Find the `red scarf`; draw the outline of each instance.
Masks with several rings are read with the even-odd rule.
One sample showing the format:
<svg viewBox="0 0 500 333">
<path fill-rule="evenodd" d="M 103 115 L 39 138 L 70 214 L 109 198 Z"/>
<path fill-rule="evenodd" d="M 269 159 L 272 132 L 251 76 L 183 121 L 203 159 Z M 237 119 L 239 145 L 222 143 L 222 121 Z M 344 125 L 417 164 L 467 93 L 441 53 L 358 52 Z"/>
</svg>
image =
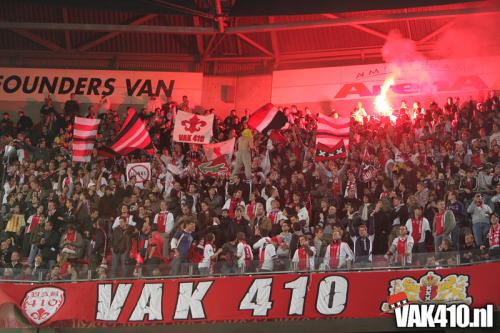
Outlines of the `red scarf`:
<svg viewBox="0 0 500 333">
<path fill-rule="evenodd" d="M 165 233 L 166 227 L 167 216 L 168 212 L 160 212 L 158 215 L 157 224 L 158 232 L 161 233 Z"/>
<path fill-rule="evenodd" d="M 298 265 L 298 269 L 301 270 L 309 269 L 310 267 L 309 255 L 308 254 L 306 250 L 302 247 L 301 246 L 298 250 L 298 260 L 299 258 Z"/>
<path fill-rule="evenodd" d="M 238 205 L 240 204 L 241 200 L 241 199 L 232 198 L 230 202 L 230 205 L 228 213 L 230 218 L 234 218 L 235 214 L 235 210 Z"/>
<path fill-rule="evenodd" d="M 31 219 L 31 222 L 26 232 L 27 233 L 31 233 L 36 227 L 39 224 L 40 220 L 40 216 L 34 215 L 33 215 Z"/>
<path fill-rule="evenodd" d="M 444 212 L 440 213 L 437 213 L 436 215 L 435 222 L 435 226 L 436 236 L 443 234 L 444 230 Z"/>
<path fill-rule="evenodd" d="M 407 238 L 404 239 L 398 238 L 397 249 L 398 255 L 398 259 L 401 263 L 402 262 L 404 257 L 405 257 L 406 251 Z"/>
<path fill-rule="evenodd" d="M 277 220 L 277 216 L 279 212 L 279 210 L 274 211 L 274 210 L 269 213 L 269 218 L 272 224 L 274 224 L 278 222 Z"/>
<path fill-rule="evenodd" d="M 422 223 L 423 219 L 422 217 L 418 219 L 412 219 L 412 234 L 411 234 L 413 238 L 416 243 L 420 242 L 421 235 L 422 231 Z"/>
<path fill-rule="evenodd" d="M 67 176 L 64 180 L 64 186 L 68 186 L 69 188 L 69 186 L 72 182 L 72 178 L 68 177 Z"/>
<path fill-rule="evenodd" d="M 339 241 L 333 241 L 330 245 L 330 269 L 333 269 L 338 267 L 340 254 L 341 244 L 341 242 Z"/>
<path fill-rule="evenodd" d="M 75 241 L 76 239 L 76 231 L 72 230 L 74 231 L 68 231 L 66 234 L 65 238 L 65 242 L 69 242 L 70 243 Z"/>
<path fill-rule="evenodd" d="M 255 211 L 256 205 L 255 203 L 250 203 L 246 208 L 246 212 L 249 219 L 253 219 L 255 215 Z"/>
<path fill-rule="evenodd" d="M 500 223 L 497 223 L 495 227 L 494 228 L 492 224 L 490 227 L 489 234 L 489 244 L 490 248 L 496 247 L 500 246 Z"/>
<path fill-rule="evenodd" d="M 339 194 L 341 190 L 341 186 L 340 181 L 338 176 L 336 176 L 333 178 L 332 191 L 333 195 L 337 195 Z"/>
</svg>

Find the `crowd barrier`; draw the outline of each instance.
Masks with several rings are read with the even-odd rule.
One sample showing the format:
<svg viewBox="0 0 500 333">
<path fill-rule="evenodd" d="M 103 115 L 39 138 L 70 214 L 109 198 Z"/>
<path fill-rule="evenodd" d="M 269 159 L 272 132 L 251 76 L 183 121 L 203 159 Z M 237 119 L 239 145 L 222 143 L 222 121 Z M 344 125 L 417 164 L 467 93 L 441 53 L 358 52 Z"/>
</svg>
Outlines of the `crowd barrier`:
<svg viewBox="0 0 500 333">
<path fill-rule="evenodd" d="M 373 257 L 371 263 L 355 262 L 343 268 L 330 270 L 327 266 L 301 270 L 293 263 L 279 271 L 266 272 L 258 269 L 249 272 L 235 271 L 227 273 L 210 271 L 203 275 L 192 265 L 187 265 L 179 276 L 154 276 L 141 272 L 147 267 L 134 267 L 136 272 L 129 276 L 113 278 L 93 277 L 86 281 L 73 281 L 3 280 L 0 284 L 0 304 L 14 304 L 25 317 L 17 320 L 28 326 L 55 327 L 126 326 L 161 324 L 269 320 L 364 318 L 375 318 L 392 315 L 390 311 L 389 296 L 404 292 L 409 301 L 423 303 L 463 303 L 476 307 L 492 304 L 496 306 L 500 305 L 500 286 L 493 277 L 500 275 L 500 261 L 490 258 L 470 257 L 463 252 L 454 252 L 436 260 L 433 254 L 422 254 L 422 264 L 413 256 L 412 263 L 397 263 L 384 257 Z M 13 322 L 4 316 L 0 326 L 13 327 Z"/>
</svg>

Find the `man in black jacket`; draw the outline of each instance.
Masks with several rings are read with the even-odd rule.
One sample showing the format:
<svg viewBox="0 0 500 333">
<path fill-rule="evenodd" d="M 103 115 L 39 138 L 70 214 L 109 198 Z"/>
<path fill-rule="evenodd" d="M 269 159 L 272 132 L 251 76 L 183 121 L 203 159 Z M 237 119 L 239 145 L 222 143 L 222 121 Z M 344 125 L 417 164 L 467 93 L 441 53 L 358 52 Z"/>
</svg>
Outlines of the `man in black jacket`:
<svg viewBox="0 0 500 333">
<path fill-rule="evenodd" d="M 92 269 L 100 265 L 102 261 L 106 254 L 107 249 L 110 245 L 108 243 L 108 238 L 106 233 L 107 227 L 107 221 L 99 218 L 95 224 L 95 228 L 91 234 L 93 235 L 92 239 L 90 243 L 90 264 Z"/>
<path fill-rule="evenodd" d="M 118 269 L 120 265 L 121 277 L 127 277 L 127 269 L 126 265 L 129 252 L 130 248 L 130 233 L 129 226 L 126 219 L 122 215 L 119 219 L 119 227 L 113 229 L 113 233 L 111 238 L 112 256 L 112 276 L 115 277 L 117 276 Z"/>
<path fill-rule="evenodd" d="M 243 209 L 241 206 L 237 206 L 235 210 L 235 215 L 234 219 L 230 220 L 229 225 L 229 239 L 234 239 L 236 236 L 238 232 L 243 232 L 248 240 L 252 239 L 252 234 L 251 229 L 249 223 L 249 221 L 244 218 L 242 214 L 243 214 Z"/>
<path fill-rule="evenodd" d="M 60 236 L 54 229 L 54 223 L 50 220 L 44 224 L 44 232 L 38 244 L 36 244 L 39 249 L 44 262 L 48 265 L 50 270 L 55 264 L 57 258 Z"/>
</svg>

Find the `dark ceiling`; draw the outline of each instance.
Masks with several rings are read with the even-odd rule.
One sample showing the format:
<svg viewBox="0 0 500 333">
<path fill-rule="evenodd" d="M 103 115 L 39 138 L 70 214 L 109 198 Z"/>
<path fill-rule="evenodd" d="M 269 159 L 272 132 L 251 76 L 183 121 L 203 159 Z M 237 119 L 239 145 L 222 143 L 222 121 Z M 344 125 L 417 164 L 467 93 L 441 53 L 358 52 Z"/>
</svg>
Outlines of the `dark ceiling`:
<svg viewBox="0 0 500 333">
<path fill-rule="evenodd" d="M 432 57 L 432 50 L 440 35 L 452 26 L 460 18 L 471 16 L 491 16 L 500 18 L 498 2 L 478 1 L 423 0 L 403 1 L 359 1 L 311 0 L 307 1 L 261 0 L 196 0 L 192 1 L 158 0 L 43 0 L 2 0 L 0 4 L 0 66 L 124 69 L 186 71 L 201 71 L 208 74 L 251 74 L 281 69 L 373 63 L 381 61 L 381 50 L 390 31 L 398 30 L 403 37 L 413 40 L 417 49 L 427 56 Z M 496 52 L 498 46 L 493 46 L 490 52 Z"/>
</svg>

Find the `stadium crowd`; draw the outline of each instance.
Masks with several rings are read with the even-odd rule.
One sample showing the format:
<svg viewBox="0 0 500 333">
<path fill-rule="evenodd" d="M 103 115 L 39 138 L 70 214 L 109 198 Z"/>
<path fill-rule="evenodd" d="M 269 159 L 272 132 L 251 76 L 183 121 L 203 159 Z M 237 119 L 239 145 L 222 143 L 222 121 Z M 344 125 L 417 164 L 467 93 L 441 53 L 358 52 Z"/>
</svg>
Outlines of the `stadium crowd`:
<svg viewBox="0 0 500 333">
<path fill-rule="evenodd" d="M 204 159 L 203 147 L 171 141 L 176 109 L 193 112 L 187 97 L 177 104 L 170 97 L 164 105 L 154 98 L 140 112 L 155 145 L 154 157 L 140 151 L 124 157 L 89 163 L 71 163 L 72 121 L 76 115 L 101 118 L 98 145 L 105 145 L 120 129 L 120 117 L 106 101 L 83 112 L 73 95 L 61 109 L 54 107 L 49 96 L 40 111 L 41 121 L 36 124 L 21 111 L 15 123 L 6 112 L 1 121 L 1 149 L 10 144 L 17 149 L 17 157 L 4 164 L 5 177 L 0 222 L 0 268 L 4 279 L 43 279 L 47 280 L 188 274 L 236 273 L 246 271 L 301 270 L 375 266 L 382 257 L 392 265 L 446 265 L 458 260 L 453 251 L 460 251 L 460 263 L 499 257 L 500 167 L 498 159 L 500 139 L 499 98 L 491 91 L 484 101 L 449 99 L 441 106 L 434 102 L 424 109 L 417 101 L 409 108 L 405 103 L 389 117 L 367 116 L 361 103 L 352 111 L 351 133 L 348 158 L 315 162 L 315 139 L 316 117 L 310 109 L 299 110 L 294 106 L 282 108 L 289 122 L 282 130 L 262 134 L 247 129 L 248 111 L 240 119 L 234 109 L 225 119 L 219 119 L 213 108 L 202 112 L 216 114 L 212 135 L 216 142 L 236 138 L 232 173 L 213 178 L 198 174 L 192 163 Z M 126 163 L 151 161 L 152 179 L 139 184 L 134 177 L 126 181 L 125 172 Z M 340 117 L 333 110 L 331 117 Z"/>
</svg>

